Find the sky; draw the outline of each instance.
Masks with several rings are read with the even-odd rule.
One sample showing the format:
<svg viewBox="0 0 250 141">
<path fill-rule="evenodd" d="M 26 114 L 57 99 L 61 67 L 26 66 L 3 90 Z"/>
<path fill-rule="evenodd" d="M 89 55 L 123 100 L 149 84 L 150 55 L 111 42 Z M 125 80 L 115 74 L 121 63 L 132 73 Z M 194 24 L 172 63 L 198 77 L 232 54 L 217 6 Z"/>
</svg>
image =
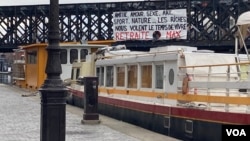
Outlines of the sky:
<svg viewBox="0 0 250 141">
<path fill-rule="evenodd" d="M 8 6 L 25 5 L 34 5 L 49 4 L 50 2 L 50 0 L 0 0 L 0 6 Z M 59 0 L 59 4 L 65 4 L 82 3 L 93 3 L 97 2 L 101 3 L 110 2 L 114 2 L 131 1 L 145 1 L 143 0 Z"/>
</svg>

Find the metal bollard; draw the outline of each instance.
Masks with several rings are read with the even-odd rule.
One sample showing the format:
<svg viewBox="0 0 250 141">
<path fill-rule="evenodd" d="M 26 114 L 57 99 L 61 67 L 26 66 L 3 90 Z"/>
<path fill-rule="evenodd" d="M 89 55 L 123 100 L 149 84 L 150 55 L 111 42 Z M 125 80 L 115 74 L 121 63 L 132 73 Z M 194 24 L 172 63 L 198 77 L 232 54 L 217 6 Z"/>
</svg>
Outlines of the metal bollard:
<svg viewBox="0 0 250 141">
<path fill-rule="evenodd" d="M 98 77 L 85 77 L 81 80 L 83 80 L 84 88 L 84 111 L 82 123 L 84 124 L 87 123 L 95 124 L 100 123 L 98 111 Z"/>
</svg>

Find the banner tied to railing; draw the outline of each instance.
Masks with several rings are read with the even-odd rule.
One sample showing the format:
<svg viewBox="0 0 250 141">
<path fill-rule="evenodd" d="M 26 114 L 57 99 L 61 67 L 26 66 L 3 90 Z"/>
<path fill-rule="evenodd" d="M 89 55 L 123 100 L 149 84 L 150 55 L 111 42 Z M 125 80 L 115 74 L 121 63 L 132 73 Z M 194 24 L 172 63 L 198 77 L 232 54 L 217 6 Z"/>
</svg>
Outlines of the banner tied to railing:
<svg viewBox="0 0 250 141">
<path fill-rule="evenodd" d="M 186 9 L 175 9 L 171 10 L 161 10 L 139 11 L 126 11 L 114 12 L 113 15 L 113 26 L 114 40 L 118 41 L 127 40 L 156 40 L 161 39 L 159 40 L 178 39 L 186 39 L 187 37 L 187 16 Z"/>
</svg>

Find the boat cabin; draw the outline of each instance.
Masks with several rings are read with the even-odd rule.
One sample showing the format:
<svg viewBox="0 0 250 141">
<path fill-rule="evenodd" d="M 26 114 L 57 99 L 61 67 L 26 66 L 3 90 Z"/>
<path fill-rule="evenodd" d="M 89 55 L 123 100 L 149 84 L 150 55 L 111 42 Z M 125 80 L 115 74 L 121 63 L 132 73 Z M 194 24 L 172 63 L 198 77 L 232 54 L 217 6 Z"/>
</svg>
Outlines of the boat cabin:
<svg viewBox="0 0 250 141">
<path fill-rule="evenodd" d="M 114 97 L 124 97 L 125 94 L 131 100 L 145 101 L 160 104 L 167 103 L 171 105 L 185 104 L 194 101 L 198 101 L 198 105 L 202 104 L 210 106 L 210 102 L 221 103 L 242 103 L 241 99 L 236 99 L 232 102 L 231 96 L 236 96 L 234 95 L 245 97 L 244 93 L 239 93 L 239 89 L 248 89 L 244 87 L 249 82 L 245 82 L 247 70 L 243 70 L 244 67 L 249 66 L 249 61 L 245 62 L 242 56 L 239 59 L 239 55 L 233 54 L 228 54 L 216 53 L 209 51 L 199 51 L 196 47 L 178 46 L 169 46 L 165 47 L 152 48 L 149 52 L 138 52 L 120 51 L 116 53 L 115 51 L 107 51 L 103 57 L 95 61 L 95 74 L 99 79 L 99 95 L 108 95 Z M 204 96 L 221 96 L 220 98 L 212 97 L 204 100 Z M 189 96 L 184 98 L 183 95 L 191 95 L 189 94 L 197 96 L 192 98 Z"/>
<path fill-rule="evenodd" d="M 19 58 L 19 59 L 14 61 L 14 66 L 15 66 L 13 71 L 15 72 L 14 80 L 15 84 L 21 87 L 32 89 L 36 90 L 37 89 L 43 84 L 46 77 L 45 69 L 47 60 L 47 53 L 46 49 L 47 45 L 46 43 L 42 43 L 40 44 L 34 44 L 25 46 L 21 46 L 19 50 L 16 50 L 16 55 L 20 52 L 24 52 L 25 60 Z M 69 43 L 62 43 L 60 44 L 61 50 L 61 55 L 60 53 L 62 71 L 61 78 L 63 80 L 70 79 L 71 77 L 71 73 L 72 63 L 75 62 L 81 62 L 81 60 L 85 60 L 87 55 L 90 54 L 100 48 L 107 46 L 107 45 L 95 44 L 91 44 Z"/>
<path fill-rule="evenodd" d="M 209 53 L 202 51 L 198 51 L 196 47 L 174 46 L 169 46 L 167 47 L 163 47 L 153 48 L 148 52 L 141 53 L 132 55 L 128 54 L 120 55 L 114 59 L 105 59 L 96 61 L 96 74 L 99 78 L 99 83 L 101 87 L 113 87 L 117 89 L 121 88 L 151 91 L 159 91 L 169 93 L 175 93 L 179 91 L 179 81 L 183 81 L 181 80 L 188 75 L 194 79 L 202 79 L 202 76 L 199 76 L 198 73 L 203 73 L 207 75 L 209 70 L 206 67 L 205 69 L 201 68 L 193 70 L 193 68 L 180 68 L 180 66 L 206 65 L 211 64 L 220 64 L 235 63 L 235 59 L 236 59 L 234 54 L 221 54 Z M 221 67 L 217 69 L 213 69 L 213 72 L 219 73 L 226 72 L 227 68 Z M 237 71 L 236 67 L 234 66 L 231 71 Z"/>
</svg>

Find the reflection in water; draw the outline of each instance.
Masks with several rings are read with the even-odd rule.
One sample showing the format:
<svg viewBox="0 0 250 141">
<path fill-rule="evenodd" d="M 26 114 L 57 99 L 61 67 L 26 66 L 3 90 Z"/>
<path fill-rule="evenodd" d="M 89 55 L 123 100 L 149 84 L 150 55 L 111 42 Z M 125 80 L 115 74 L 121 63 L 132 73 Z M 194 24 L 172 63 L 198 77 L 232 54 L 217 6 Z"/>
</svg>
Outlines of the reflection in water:
<svg viewBox="0 0 250 141">
<path fill-rule="evenodd" d="M 11 74 L 6 74 L 0 73 L 0 83 L 9 84 L 11 84 Z"/>
<path fill-rule="evenodd" d="M 4 54 L 3 53 L 0 57 L 0 83 L 9 84 L 11 83 L 11 72 L 10 74 L 11 70 L 11 67 L 9 67 L 10 65 L 8 63 L 6 58 Z"/>
</svg>

